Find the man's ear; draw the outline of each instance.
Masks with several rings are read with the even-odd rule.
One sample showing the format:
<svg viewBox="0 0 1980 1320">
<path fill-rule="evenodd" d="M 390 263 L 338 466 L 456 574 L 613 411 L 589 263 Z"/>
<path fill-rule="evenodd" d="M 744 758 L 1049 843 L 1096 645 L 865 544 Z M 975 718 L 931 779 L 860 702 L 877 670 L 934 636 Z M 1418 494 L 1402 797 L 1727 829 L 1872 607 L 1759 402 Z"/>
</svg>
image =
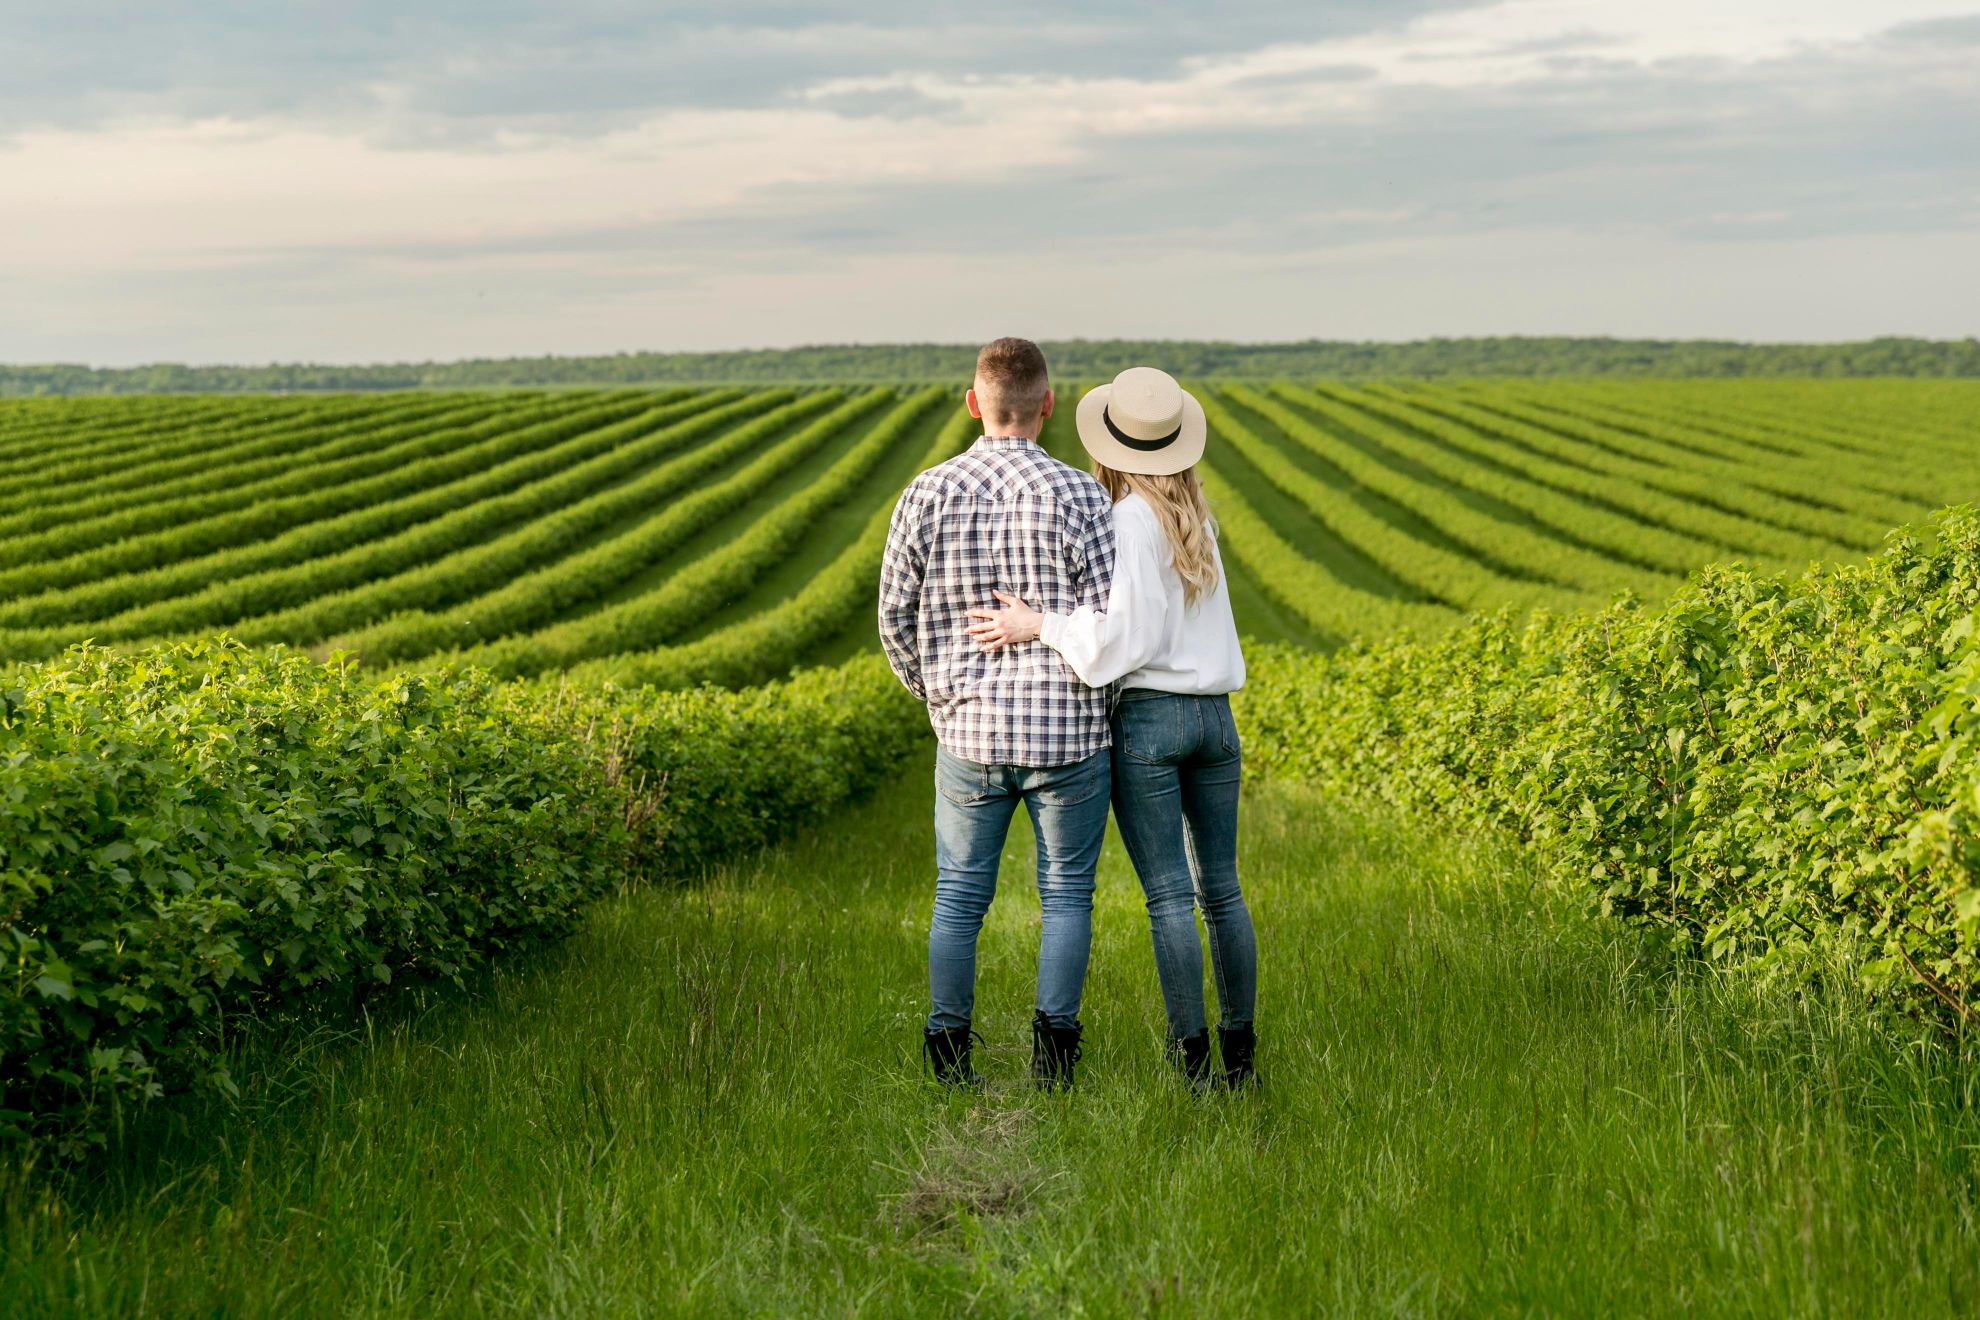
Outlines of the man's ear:
<svg viewBox="0 0 1980 1320">
<path fill-rule="evenodd" d="M 1041 419 L 1048 419 L 1052 416 L 1055 405 L 1055 391 L 1048 388 L 1043 400 Z"/>
<path fill-rule="evenodd" d="M 975 390 L 972 388 L 966 391 L 965 400 L 970 417 L 981 420 L 982 416 L 982 410 Z"/>
</svg>

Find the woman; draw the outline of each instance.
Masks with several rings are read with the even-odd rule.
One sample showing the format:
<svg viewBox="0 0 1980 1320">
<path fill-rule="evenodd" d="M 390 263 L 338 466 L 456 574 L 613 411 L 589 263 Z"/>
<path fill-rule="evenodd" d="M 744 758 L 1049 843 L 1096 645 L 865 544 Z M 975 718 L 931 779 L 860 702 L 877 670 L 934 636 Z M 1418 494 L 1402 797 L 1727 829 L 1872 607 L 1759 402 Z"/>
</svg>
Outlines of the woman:
<svg viewBox="0 0 1980 1320">
<path fill-rule="evenodd" d="M 1077 410 L 1077 431 L 1114 506 L 1118 554 L 1106 610 L 1042 615 L 1016 597 L 996 592 L 1003 609 L 971 611 L 971 634 L 985 650 L 1037 640 L 1056 649 L 1088 686 L 1121 685 L 1112 720 L 1113 806 L 1120 831 L 1144 890 L 1174 1057 L 1194 1086 L 1206 1086 L 1211 1076 L 1201 951 L 1193 908 L 1200 907 L 1208 933 L 1221 1016 L 1219 1027 L 1224 1083 L 1236 1088 L 1253 1082 L 1256 941 L 1236 873 L 1236 832 L 1241 756 L 1227 695 L 1244 683 L 1244 665 L 1208 508 L 1194 467 L 1203 453 L 1208 432 L 1202 406 L 1163 371 L 1135 367 L 1084 396 Z"/>
</svg>

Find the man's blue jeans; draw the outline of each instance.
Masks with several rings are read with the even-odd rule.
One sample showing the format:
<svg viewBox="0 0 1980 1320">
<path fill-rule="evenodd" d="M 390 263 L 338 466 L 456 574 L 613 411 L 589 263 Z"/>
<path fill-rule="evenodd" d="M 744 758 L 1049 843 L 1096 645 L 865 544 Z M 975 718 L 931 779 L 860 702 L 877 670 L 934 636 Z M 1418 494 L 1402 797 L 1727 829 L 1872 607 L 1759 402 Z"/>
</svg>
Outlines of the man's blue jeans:
<svg viewBox="0 0 1980 1320">
<path fill-rule="evenodd" d="M 1237 879 L 1236 842 L 1242 755 L 1227 696 L 1189 696 L 1130 689 L 1122 694 L 1113 716 L 1113 801 L 1116 823 L 1145 893 L 1156 962 L 1172 1039 L 1184 1039 L 1206 1029 L 1202 952 L 1194 914 L 1200 909 L 1206 929 L 1223 1028 L 1247 1027 L 1253 1022 L 1257 972 L 1254 927 Z"/>
<path fill-rule="evenodd" d="M 1111 774 L 1109 755 L 1105 750 L 1073 764 L 1048 768 L 990 765 L 965 760 L 938 748 L 935 769 L 935 829 L 938 876 L 929 939 L 929 971 L 932 1007 L 927 1026 L 934 1029 L 966 1027 L 972 1019 L 978 934 L 993 897 L 1007 831 L 1019 801 L 1029 810 L 1037 842 L 1037 876 L 1042 912 L 1036 1005 L 1054 1027 L 1071 1027 L 1077 1019 L 1089 955 L 1094 877 L 1108 814 Z"/>
</svg>

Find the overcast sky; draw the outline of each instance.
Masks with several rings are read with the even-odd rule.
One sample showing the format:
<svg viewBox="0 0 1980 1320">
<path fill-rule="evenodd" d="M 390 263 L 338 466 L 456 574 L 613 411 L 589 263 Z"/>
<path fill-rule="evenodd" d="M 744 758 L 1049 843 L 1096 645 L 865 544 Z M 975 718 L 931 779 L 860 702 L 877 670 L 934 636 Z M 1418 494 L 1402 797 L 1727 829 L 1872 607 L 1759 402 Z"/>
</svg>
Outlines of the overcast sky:
<svg viewBox="0 0 1980 1320">
<path fill-rule="evenodd" d="M 1812 339 L 1980 333 L 1980 4 L 1924 0 L 1319 0 L 1314 2 L 834 0 L 808 4 L 372 0 L 0 3 L 0 361 L 359 361 L 1031 335 L 1265 339 L 1545 333 Z"/>
</svg>

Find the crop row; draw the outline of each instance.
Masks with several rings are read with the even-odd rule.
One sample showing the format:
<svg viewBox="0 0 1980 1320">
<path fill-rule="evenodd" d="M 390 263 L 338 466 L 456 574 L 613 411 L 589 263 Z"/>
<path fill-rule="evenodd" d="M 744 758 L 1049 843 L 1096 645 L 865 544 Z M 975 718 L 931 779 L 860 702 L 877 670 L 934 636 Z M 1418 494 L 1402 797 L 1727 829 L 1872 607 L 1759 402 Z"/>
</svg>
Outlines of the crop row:
<svg viewBox="0 0 1980 1320">
<path fill-rule="evenodd" d="M 818 408 L 803 398 L 653 472 L 591 508 L 581 506 L 523 528 L 503 541 L 434 565 L 428 571 L 452 576 L 454 585 L 444 596 L 427 596 L 430 608 L 411 608 L 419 599 L 400 596 L 408 608 L 370 611 L 367 628 L 337 638 L 336 644 L 373 664 L 414 657 L 539 625 L 592 600 L 644 568 L 661 561 L 712 517 L 712 491 L 740 502 L 782 468 L 819 447 L 888 400 L 887 391 L 863 392 L 811 421 L 712 486 L 696 484 Z M 640 512 L 649 512 L 630 529 L 571 553 L 594 534 Z M 823 402 L 839 402 L 836 391 Z"/>
<path fill-rule="evenodd" d="M 258 472 L 242 471 L 259 461 L 318 461 L 339 455 L 323 446 L 342 443 L 345 453 L 360 453 L 367 443 L 362 437 L 379 435 L 415 422 L 434 427 L 457 424 L 471 417 L 493 413 L 499 402 L 471 396 L 436 396 L 392 408 L 350 409 L 273 423 L 203 428 L 199 440 L 175 454 L 161 454 L 150 448 L 115 460 L 99 475 L 55 484 L 6 501 L 13 513 L 58 501 L 65 506 L 120 491 L 161 498 L 213 488 L 199 484 L 230 475 L 241 481 L 281 469 L 266 465 Z"/>
<path fill-rule="evenodd" d="M 1279 386 L 1271 393 L 1295 410 L 1299 421 L 1316 414 L 1340 429 L 1443 480 L 1516 510 L 1548 529 L 1615 562 L 1593 565 L 1588 585 L 1603 586 L 1640 565 L 1660 575 L 1682 574 L 1715 555 L 1719 547 L 1560 492 L 1541 482 L 1482 463 L 1459 448 L 1418 437 L 1419 433 L 1449 439 L 1435 419 L 1418 417 L 1363 397 L 1345 401 L 1339 394 Z M 1631 584 L 1648 594 L 1668 584 L 1640 577 Z"/>
<path fill-rule="evenodd" d="M 1357 403 L 1388 409 L 1397 417 L 1446 444 L 1521 473 L 1538 482 L 1622 509 L 1641 519 L 1667 526 L 1734 554 L 1755 554 L 1781 566 L 1851 553 L 1839 543 L 1780 528 L 1666 491 L 1644 480 L 1640 468 L 1628 459 L 1611 464 L 1591 459 L 1590 446 L 1570 441 L 1556 432 L 1472 407 L 1448 393 L 1369 385 L 1349 395 Z"/>
<path fill-rule="evenodd" d="M 396 420 L 420 412 L 432 412 L 435 401 L 396 400 L 391 407 L 312 408 L 271 416 L 231 414 L 178 434 L 135 433 L 117 445 L 94 447 L 85 453 L 46 458 L 0 478 L 0 506 L 12 512 L 45 498 L 80 498 L 157 465 L 210 457 L 217 467 L 229 463 L 228 451 L 235 446 L 271 435 L 297 442 L 324 428 L 349 428 Z"/>
<path fill-rule="evenodd" d="M 1859 460 L 1838 460 L 1819 470 L 1811 464 L 1719 457 L 1702 448 L 1680 427 L 1647 416 L 1600 411 L 1571 399 L 1549 399 L 1543 412 L 1522 404 L 1520 415 L 1565 427 L 1578 438 L 1711 480 L 1726 489 L 1726 497 L 1745 510 L 1765 509 L 1786 525 L 1799 526 L 1840 541 L 1867 547 L 1877 544 L 1890 526 L 1915 514 L 1918 506 L 1851 488 L 1847 479 L 1863 465 Z"/>
<path fill-rule="evenodd" d="M 789 397 L 787 392 L 765 391 L 738 399 L 733 393 L 701 396 L 602 426 L 541 425 L 528 431 L 540 447 L 471 475 L 320 518 L 290 517 L 291 526 L 202 553 L 173 554 L 169 542 L 157 548 L 162 564 L 91 578 L 81 585 L 52 587 L 0 606 L 0 627 L 30 626 L 92 619 L 205 587 L 218 580 L 293 564 L 389 535 L 439 515 L 554 476 L 589 455 L 695 415 L 747 415 Z M 18 572 L 0 575 L 0 595 L 25 575 Z M 210 538 L 211 529 L 201 528 L 201 540 Z"/>
<path fill-rule="evenodd" d="M 657 589 L 528 635 L 507 638 L 462 651 L 458 658 L 505 676 L 529 675 L 570 666 L 584 659 L 661 646 L 741 593 L 761 573 L 779 561 L 822 513 L 849 498 L 873 469 L 947 396 L 945 391 L 933 388 L 917 393 L 893 409 L 825 474 L 780 504 L 764 511 L 741 535 L 718 550 L 684 566 Z M 741 473 L 724 485 L 711 487 L 673 509 L 660 522 L 682 517 L 678 536 L 711 524 L 715 518 L 742 506 L 783 464 L 764 462 L 757 473 Z M 579 563 L 594 595 L 654 560 L 649 555 L 622 566 L 625 551 L 603 545 Z M 813 583 L 834 571 L 828 566 Z"/>
<path fill-rule="evenodd" d="M 258 399 L 176 403 L 166 408 L 151 400 L 143 409 L 113 417 L 62 420 L 58 415 L 17 433 L 0 450 L 0 481 L 78 459 L 103 457 L 204 433 L 211 428 L 273 424 L 296 416 L 321 415 L 321 402 Z"/>
<path fill-rule="evenodd" d="M 1761 462 L 1770 446 L 1789 446 L 1796 457 L 1788 462 L 1791 470 L 1809 472 L 1828 482 L 1837 494 L 1853 489 L 1901 502 L 1904 507 L 1942 497 L 1948 478 L 1971 480 L 1980 476 L 1980 464 L 1970 442 L 1961 449 L 1937 445 L 1912 432 L 1878 441 L 1846 436 L 1820 420 L 1749 414 L 1735 405 L 1706 412 L 1680 401 L 1660 400 L 1654 412 L 1627 400 L 1618 400 L 1608 405 L 1619 417 L 1633 417 L 1691 432 L 1709 432 L 1752 446 Z M 1898 457 L 1923 458 L 1924 462 L 1891 462 Z"/>
<path fill-rule="evenodd" d="M 646 685 L 669 689 L 695 687 L 705 683 L 739 686 L 770 681 L 813 658 L 820 648 L 863 614 L 869 617 L 893 503 L 890 499 L 874 512 L 855 541 L 820 569 L 800 591 L 776 607 L 687 643 L 598 658 L 576 665 L 569 672 L 574 683 L 608 683 L 623 687 Z M 931 467 L 965 448 L 976 431 L 976 423 L 960 409 L 939 431 L 918 466 Z"/>
<path fill-rule="evenodd" d="M 13 416 L 12 423 L 0 426 L 0 477 L 60 458 L 74 457 L 96 446 L 107 446 L 129 437 L 183 429 L 213 421 L 223 412 L 223 406 L 214 400 L 171 411 L 155 406 L 143 411 L 126 410 L 121 413 L 92 415 L 80 408 L 51 402 L 52 409 L 30 416 L 0 408 L 0 416 Z"/>
<path fill-rule="evenodd" d="M 381 508 L 385 503 L 408 504 L 408 492 L 448 495 L 479 486 L 480 479 L 499 469 L 519 483 L 613 446 L 625 436 L 605 428 L 630 420 L 637 431 L 707 407 L 704 397 L 653 409 L 633 400 L 585 406 L 547 404 L 489 418 L 435 443 L 446 452 L 405 467 L 304 494 L 270 500 L 42 562 L 0 572 L 0 599 L 33 588 L 50 590 L 177 561 L 283 533 L 301 524 Z"/>
<path fill-rule="evenodd" d="M 1845 393 L 1809 390 L 1754 390 L 1748 400 L 1752 406 L 1788 419 L 1819 419 L 1851 435 L 1874 442 L 1879 449 L 1890 453 L 1893 437 L 1908 451 L 1922 438 L 1937 450 L 1973 456 L 1975 419 L 1980 413 L 1980 390 L 1971 382 L 1939 382 L 1937 390 L 1914 382 L 1866 382 L 1861 390 Z M 1680 392 L 1680 397 L 1696 397 L 1690 392 Z"/>
<path fill-rule="evenodd" d="M 710 389 L 197 402 L 92 410 L 61 447 L 53 409 L 0 410 L 0 470 L 15 461 L 19 500 L 0 504 L 0 663 L 46 657 L 85 637 L 124 646 L 230 632 L 246 641 L 348 647 L 371 666 L 464 659 L 516 676 L 573 666 L 595 676 L 692 681 L 777 672 L 805 656 L 791 637 L 843 641 L 870 528 L 859 527 L 883 464 L 892 471 L 940 393 Z M 1277 382 L 1200 389 L 1215 435 L 1204 469 L 1231 571 L 1322 640 L 1445 634 L 1464 610 L 1584 609 L 1623 589 L 1661 598 L 1699 564 L 1735 554 L 1771 569 L 1850 558 L 1957 485 L 1980 480 L 1980 459 L 1958 451 L 1973 391 L 1911 394 L 1871 385 L 1836 399 L 1889 398 L 1889 415 L 1822 405 L 1823 395 L 1764 383 L 1725 391 L 1601 382 L 1342 385 Z M 730 625 L 787 572 L 807 541 L 827 563 L 791 598 Z"/>
<path fill-rule="evenodd" d="M 1240 387 L 1228 387 L 1223 393 L 1272 423 L 1293 442 L 1336 468 L 1357 484 L 1407 508 L 1473 554 L 1516 567 L 1518 571 L 1579 592 L 1597 594 L 1627 587 L 1648 595 L 1660 595 L 1674 584 L 1664 575 L 1647 571 L 1484 512 L 1445 488 L 1398 470 L 1345 442 L 1280 403 Z M 1385 443 L 1403 449 L 1408 438 L 1365 417 L 1355 419 L 1363 430 L 1383 435 Z M 1313 395 L 1313 410 L 1339 423 L 1343 411 L 1329 401 Z"/>
<path fill-rule="evenodd" d="M 1646 432 L 1602 420 L 1598 413 L 1570 411 L 1567 402 L 1553 399 L 1541 407 L 1495 387 L 1476 387 L 1466 392 L 1465 399 L 1490 413 L 1552 431 L 1583 450 L 1587 464 L 1612 471 L 1627 470 L 1660 489 L 1691 496 L 1736 515 L 1754 518 L 1776 527 L 1818 536 L 1859 550 L 1876 544 L 1890 525 L 1828 503 L 1782 493 L 1766 484 L 1752 466 L 1712 459 L 1652 437 Z"/>
<path fill-rule="evenodd" d="M 1864 460 L 1864 452 L 1853 446 L 1832 444 L 1804 428 L 1774 429 L 1741 426 L 1733 414 L 1723 409 L 1702 417 L 1667 399 L 1623 399 L 1609 402 L 1598 392 L 1577 391 L 1559 401 L 1580 408 L 1594 403 L 1614 425 L 1634 429 L 1713 462 L 1729 462 L 1756 468 L 1763 466 L 1771 473 L 1818 471 L 1839 459 L 1848 472 L 1843 487 L 1830 491 L 1831 497 L 1856 489 L 1874 490 L 1864 483 L 1874 475 Z"/>
<path fill-rule="evenodd" d="M 591 457 L 569 457 L 569 443 L 526 455 L 459 482 L 303 526 L 270 541 L 1 607 L 0 657 L 44 656 L 78 635 L 104 640 L 140 638 L 231 623 L 260 640 L 308 640 L 278 629 L 322 627 L 326 632 L 370 621 L 395 607 L 384 580 L 395 574 L 425 574 L 468 545 L 563 510 L 639 474 L 651 464 L 789 396 L 764 390 L 708 408 L 709 395 L 586 432 L 575 440 Z M 774 412 L 779 426 L 830 404 L 831 395 L 807 396 Z M 17 623 L 32 605 L 41 630 L 23 630 Z M 123 603 L 116 613 L 72 613 L 108 602 Z M 48 626 L 50 611 L 69 610 L 64 626 Z M 281 609 L 288 614 L 246 621 Z"/>
<path fill-rule="evenodd" d="M 254 429 L 234 443 L 218 443 L 214 450 L 156 463 L 138 463 L 98 480 L 57 486 L 16 500 L 14 511 L 0 516 L 0 536 L 22 536 L 215 492 L 227 492 L 232 500 L 256 498 L 265 482 L 277 481 L 290 488 L 309 489 L 303 479 L 316 465 L 371 454 L 439 430 L 469 424 L 495 411 L 486 401 L 371 413 L 329 425 L 322 418 L 269 429 Z"/>
<path fill-rule="evenodd" d="M 206 417 L 255 409 L 307 407 L 325 401 L 320 398 L 259 394 L 251 395 L 190 395 L 167 398 L 136 396 L 15 397 L 0 399 L 0 454 L 19 443 L 47 441 L 74 448 L 91 442 L 94 437 L 119 428 L 156 425 L 162 420 Z M 365 396 L 335 396 L 346 400 Z"/>
<path fill-rule="evenodd" d="M 1830 985 L 1838 974 L 1871 993 L 1856 1001 L 1917 1043 L 1920 1015 L 1964 1036 L 1980 1021 L 1980 957 L 1973 895 L 1980 892 L 1980 702 L 1980 517 L 1970 508 L 1948 510 L 1869 560 L 1786 578 L 1712 565 L 1662 607 L 1615 607 L 1595 617 L 1526 624 L 1480 619 L 1432 643 L 1389 642 L 1350 655 L 1258 655 L 1240 710 L 1254 761 L 1265 771 L 1312 781 L 1333 796 L 1405 807 L 1442 828 L 1496 826 L 1526 837 L 1556 874 L 1616 917 L 1661 928 L 1664 944 L 1721 964 Z"/>
<path fill-rule="evenodd" d="M 1397 579 L 1441 603 L 1473 610 L 1511 608 L 1523 611 L 1560 601 L 1564 591 L 1559 585 L 1507 577 L 1479 559 L 1414 537 L 1365 507 L 1350 492 L 1312 475 L 1273 445 L 1258 437 L 1206 391 L 1202 402 L 1214 433 L 1276 488 Z"/>
<path fill-rule="evenodd" d="M 492 442 L 473 424 L 434 428 L 415 424 L 393 434 L 390 441 L 328 463 L 300 463 L 272 477 L 226 490 L 157 501 L 90 518 L 76 519 L 40 533 L 18 537 L 0 548 L 0 564 L 12 565 L 31 560 L 57 558 L 165 528 L 176 527 L 299 496 L 322 496 L 363 486 L 366 480 L 388 474 L 400 483 L 417 479 L 412 473 L 469 470 L 460 460 Z M 490 420 L 495 426 L 511 425 L 532 415 L 501 410 Z M 538 415 L 550 419 L 568 411 L 554 403 L 545 405 Z M 618 417 L 639 409 L 642 404 L 631 401 L 616 405 Z M 615 405 L 604 405 L 609 415 Z"/>
<path fill-rule="evenodd" d="M 1366 591 L 1346 583 L 1287 541 L 1259 514 L 1237 488 L 1224 480 L 1211 463 L 1201 469 L 1203 484 L 1219 525 L 1219 550 L 1227 568 L 1248 573 L 1265 594 L 1299 618 L 1323 640 L 1334 642 L 1385 636 L 1430 636 L 1454 626 L 1461 616 L 1444 606 L 1398 599 Z"/>
<path fill-rule="evenodd" d="M 10 971 L 0 984 L 0 1143 L 15 1152 L 24 1136 L 47 1138 L 46 1153 L 81 1151 L 150 1098 L 191 1087 L 233 1092 L 243 1027 L 299 1010 L 333 1024 L 381 983 L 464 977 L 479 966 L 570 930 L 588 899 L 648 878 L 692 877 L 716 862 L 774 840 L 886 778 L 928 733 L 907 695 L 873 657 L 766 691 L 618 694 L 558 684 L 497 684 L 473 675 L 369 677 L 297 656 L 207 644 L 127 655 L 93 649 L 15 675 L 0 709 L 0 763 L 14 768 L 0 810 L 0 931 Z"/>
<path fill-rule="evenodd" d="M 1880 460 L 1914 455 L 1970 463 L 1975 459 L 1972 422 L 1977 393 L 1969 388 L 1949 397 L 1944 408 L 1931 407 L 1917 388 L 1907 388 L 1902 397 L 1879 398 L 1879 383 L 1868 382 L 1846 394 L 1825 397 L 1809 388 L 1819 382 L 1799 382 L 1785 391 L 1768 389 L 1768 382 L 1753 382 L 1747 388 L 1702 394 L 1675 382 L 1658 392 L 1656 406 L 1680 413 L 1707 427 L 1731 422 L 1757 425 L 1776 442 L 1851 452 L 1861 458 Z M 1600 403 L 1627 408 L 1639 407 L 1644 400 L 1591 383 L 1578 387 L 1575 393 Z M 1863 475 L 1880 475 L 1877 468 L 1865 466 Z"/>
</svg>

